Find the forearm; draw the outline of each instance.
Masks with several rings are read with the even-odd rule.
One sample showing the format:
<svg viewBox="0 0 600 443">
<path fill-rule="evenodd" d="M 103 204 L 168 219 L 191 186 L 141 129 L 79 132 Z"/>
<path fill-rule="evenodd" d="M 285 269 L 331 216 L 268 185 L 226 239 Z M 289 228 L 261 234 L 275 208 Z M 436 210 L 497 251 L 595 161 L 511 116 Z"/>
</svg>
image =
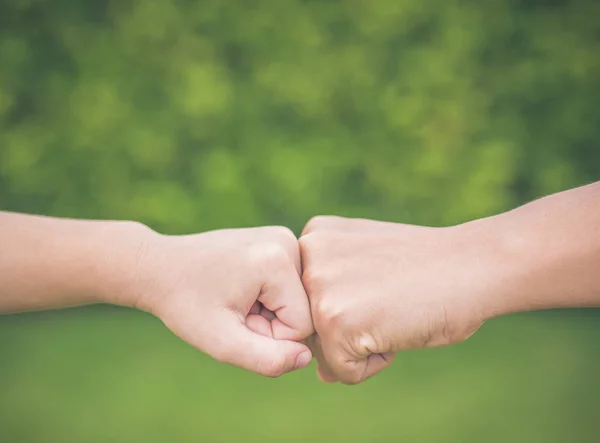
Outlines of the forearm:
<svg viewBox="0 0 600 443">
<path fill-rule="evenodd" d="M 472 231 L 480 233 L 474 236 L 490 249 L 492 269 L 490 274 L 494 280 L 490 285 L 488 317 L 519 311 L 567 307 L 600 306 L 600 182 L 546 197 L 501 215 L 466 224 Z"/>
<path fill-rule="evenodd" d="M 149 230 L 136 223 L 107 221 L 85 221 L 34 216 L 0 212 L 0 313 L 54 308 L 93 303 L 106 302 L 121 304 L 134 304 L 136 295 L 131 283 L 135 278 L 135 267 L 139 256 L 143 251 L 143 239 Z"/>
</svg>

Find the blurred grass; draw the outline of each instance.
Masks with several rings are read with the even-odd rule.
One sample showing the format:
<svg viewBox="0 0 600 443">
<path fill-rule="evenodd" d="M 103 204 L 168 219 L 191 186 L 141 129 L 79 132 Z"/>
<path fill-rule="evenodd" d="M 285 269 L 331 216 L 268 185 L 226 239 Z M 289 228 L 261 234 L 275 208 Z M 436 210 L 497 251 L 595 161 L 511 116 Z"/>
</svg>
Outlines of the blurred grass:
<svg viewBox="0 0 600 443">
<path fill-rule="evenodd" d="M 600 357 L 597 346 L 600 330 L 597 317 L 581 311 L 518 315 L 488 322 L 469 342 L 449 348 L 401 353 L 392 368 L 360 386 L 325 385 L 316 380 L 313 367 L 273 381 L 213 361 L 181 342 L 151 316 L 119 308 L 97 307 L 1 317 L 0 414 L 1 441 L 82 441 L 91 442 L 121 441 L 158 442 L 167 441 L 256 442 L 273 441 L 358 442 L 417 441 L 424 442 L 505 441 L 551 442 L 595 442 L 600 428 L 596 413 L 600 404 Z"/>
</svg>

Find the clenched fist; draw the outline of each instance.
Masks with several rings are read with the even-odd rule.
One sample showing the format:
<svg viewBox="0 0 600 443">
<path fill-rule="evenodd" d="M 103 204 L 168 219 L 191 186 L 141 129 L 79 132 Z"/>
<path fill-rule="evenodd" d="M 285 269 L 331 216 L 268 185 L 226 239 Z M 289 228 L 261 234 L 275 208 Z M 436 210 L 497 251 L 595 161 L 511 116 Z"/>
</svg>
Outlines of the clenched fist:
<svg viewBox="0 0 600 443">
<path fill-rule="evenodd" d="M 299 342 L 314 333 L 307 296 L 300 280 L 300 259 L 297 239 L 289 229 L 282 227 L 268 227 L 222 230 L 192 235 L 174 236 L 162 235 L 139 223 L 116 221 L 85 221 L 0 212 L 0 313 L 46 309 L 94 303 L 110 303 L 138 308 L 153 313 L 181 338 L 220 361 L 239 366 L 263 375 L 273 377 L 307 366 L 312 358 L 311 349 Z"/>
<path fill-rule="evenodd" d="M 366 220 L 335 217 L 315 217 L 307 225 L 299 242 L 303 266 L 303 282 L 309 297 L 316 334 L 311 345 L 318 359 L 320 377 L 326 381 L 339 381 L 349 384 L 360 383 L 388 366 L 397 351 L 446 345 L 464 340 L 476 331 L 484 320 L 480 298 L 481 293 L 488 290 L 485 278 L 487 256 L 479 253 L 476 239 L 467 237 L 457 228 L 431 228 Z"/>
<path fill-rule="evenodd" d="M 307 297 L 300 279 L 300 261 L 297 239 L 289 229 L 280 227 L 263 227 L 249 229 L 223 230 L 194 235 L 180 236 L 149 235 L 143 245 L 136 269 L 136 293 L 140 294 L 135 305 L 156 315 L 181 338 L 220 361 L 238 366 L 266 376 L 273 377 L 307 366 L 312 358 L 310 350 L 299 342 L 314 333 Z"/>
</svg>

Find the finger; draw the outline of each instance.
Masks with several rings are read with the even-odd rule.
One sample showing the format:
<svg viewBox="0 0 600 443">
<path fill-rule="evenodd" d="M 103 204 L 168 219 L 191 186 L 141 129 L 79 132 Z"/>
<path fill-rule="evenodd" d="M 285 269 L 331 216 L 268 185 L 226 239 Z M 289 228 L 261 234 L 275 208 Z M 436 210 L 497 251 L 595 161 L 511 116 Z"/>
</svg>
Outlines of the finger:
<svg viewBox="0 0 600 443">
<path fill-rule="evenodd" d="M 306 367 L 312 359 L 311 351 L 303 344 L 297 342 L 285 340 L 276 340 L 252 331 L 235 315 L 231 315 L 219 322 L 220 328 L 227 335 L 223 339 L 210 343 L 206 348 L 207 352 L 221 362 L 234 365 L 267 377 L 278 377 L 288 372 Z"/>
<path fill-rule="evenodd" d="M 361 381 L 367 380 L 367 379 L 380 372 L 391 364 L 395 357 L 395 353 L 380 348 L 372 335 L 368 334 L 363 334 L 358 341 L 358 346 L 354 346 L 353 349 L 357 353 L 353 356 L 357 359 L 366 359 L 366 367 Z"/>
<path fill-rule="evenodd" d="M 267 337 L 274 338 L 272 326 L 272 321 L 277 318 L 275 314 L 262 306 L 258 301 L 255 305 L 260 305 L 259 309 L 254 309 L 254 306 L 246 318 L 246 326 L 254 332 Z"/>
<path fill-rule="evenodd" d="M 325 383 L 334 383 L 339 381 L 339 379 L 328 369 L 320 364 L 318 364 L 317 371 L 317 375 L 320 380 Z"/>
<path fill-rule="evenodd" d="M 367 358 L 357 358 L 351 355 L 336 343 L 330 340 L 321 340 L 321 346 L 323 358 L 318 362 L 325 375 L 331 375 L 340 381 L 345 384 L 357 384 L 364 380 L 367 368 Z"/>
<path fill-rule="evenodd" d="M 266 337 L 273 338 L 273 332 L 271 326 L 271 322 L 265 318 L 261 315 L 253 314 L 249 314 L 246 318 L 246 326 L 252 331 L 256 333 Z"/>
<path fill-rule="evenodd" d="M 279 263 L 277 267 L 271 270 L 267 282 L 263 287 L 258 299 L 266 309 L 275 313 L 276 317 L 272 319 L 271 326 L 274 338 L 279 339 L 300 341 L 311 335 L 314 331 L 308 298 L 295 265 L 289 261 L 284 261 Z"/>
<path fill-rule="evenodd" d="M 262 308 L 261 304 L 257 301 L 255 301 L 251 308 L 249 312 L 249 314 L 260 314 L 260 312 Z"/>
<path fill-rule="evenodd" d="M 367 357 L 367 366 L 362 382 L 372 377 L 391 365 L 396 354 L 390 353 L 384 353 L 382 354 L 372 354 Z"/>
<path fill-rule="evenodd" d="M 275 313 L 263 306 L 260 310 L 259 314 L 267 320 L 270 321 L 272 321 L 277 318 Z"/>
<path fill-rule="evenodd" d="M 334 383 L 340 380 L 333 374 L 333 373 L 327 364 L 326 360 L 324 356 L 320 340 L 318 334 L 313 334 L 308 340 L 308 347 L 310 348 L 313 355 L 317 360 L 318 364 L 317 371 L 317 375 L 320 380 L 326 383 Z"/>
<path fill-rule="evenodd" d="M 343 383 L 351 385 L 361 383 L 380 372 L 391 364 L 394 357 L 394 353 L 370 353 L 367 351 L 362 355 L 347 352 L 338 344 L 331 341 L 322 341 L 321 345 L 323 356 L 321 361 L 317 355 L 320 367 L 320 375 L 327 380 L 336 378 Z"/>
</svg>

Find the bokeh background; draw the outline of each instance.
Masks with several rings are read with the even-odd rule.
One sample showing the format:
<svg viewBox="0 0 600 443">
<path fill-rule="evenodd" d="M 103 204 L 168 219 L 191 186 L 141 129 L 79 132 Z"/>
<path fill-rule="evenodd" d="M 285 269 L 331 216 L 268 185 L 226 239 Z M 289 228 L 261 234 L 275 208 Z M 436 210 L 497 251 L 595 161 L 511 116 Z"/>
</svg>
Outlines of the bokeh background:
<svg viewBox="0 0 600 443">
<path fill-rule="evenodd" d="M 593 0 L 421 1 L 417 0 L 87 1 L 0 0 L 0 209 L 72 217 L 139 220 L 172 235 L 229 227 L 284 224 L 298 232 L 314 214 L 335 214 L 431 225 L 453 224 L 505 210 L 540 196 L 600 179 L 600 2 Z M 594 309 L 521 314 L 491 321 L 468 342 L 449 348 L 401 353 L 391 369 L 357 387 L 321 385 L 311 369 L 271 380 L 216 363 L 176 338 L 152 316 L 121 308 L 98 306 L 0 317 L 0 442 L 398 442 L 596 442 L 600 440 L 600 318 Z"/>
</svg>

